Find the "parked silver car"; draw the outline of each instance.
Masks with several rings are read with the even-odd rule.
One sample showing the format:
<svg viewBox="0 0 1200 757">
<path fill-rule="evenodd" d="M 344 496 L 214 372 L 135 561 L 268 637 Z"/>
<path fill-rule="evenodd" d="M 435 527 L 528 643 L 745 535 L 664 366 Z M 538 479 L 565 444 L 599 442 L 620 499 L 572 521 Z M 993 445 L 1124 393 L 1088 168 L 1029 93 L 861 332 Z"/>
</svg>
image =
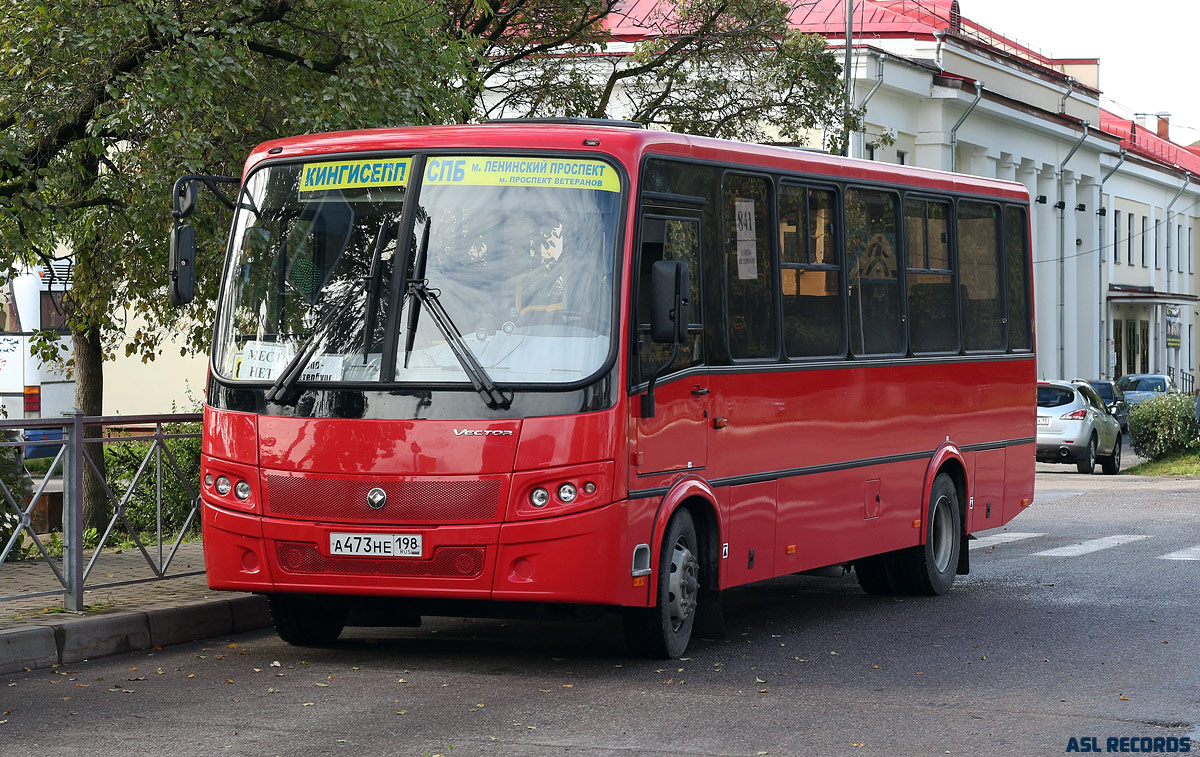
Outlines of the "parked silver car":
<svg viewBox="0 0 1200 757">
<path fill-rule="evenodd" d="M 1176 391 L 1174 384 L 1169 376 L 1161 374 L 1126 374 L 1117 380 L 1116 385 L 1124 394 L 1130 410 L 1143 401 L 1159 396 L 1163 393 Z"/>
<path fill-rule="evenodd" d="M 1080 473 L 1092 474 L 1098 460 L 1105 474 L 1119 473 L 1122 442 L 1120 426 L 1096 391 L 1085 381 L 1039 381 L 1037 387 L 1037 433 L 1036 458 L 1039 462 L 1060 463 L 1075 463 Z"/>
</svg>

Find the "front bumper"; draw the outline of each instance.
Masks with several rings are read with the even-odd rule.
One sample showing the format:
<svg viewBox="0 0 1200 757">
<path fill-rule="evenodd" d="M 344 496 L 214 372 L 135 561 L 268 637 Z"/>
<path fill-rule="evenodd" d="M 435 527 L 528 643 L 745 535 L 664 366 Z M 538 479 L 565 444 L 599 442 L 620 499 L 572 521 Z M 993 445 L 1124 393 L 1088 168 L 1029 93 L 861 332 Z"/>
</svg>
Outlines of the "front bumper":
<svg viewBox="0 0 1200 757">
<path fill-rule="evenodd" d="M 646 587 L 635 587 L 630 577 L 633 546 L 629 541 L 629 503 L 619 502 L 585 512 L 528 522 L 441 526 L 410 526 L 316 523 L 234 512 L 205 501 L 201 508 L 206 567 L 210 588 L 264 593 L 279 592 L 640 606 L 647 604 Z M 422 559 L 333 556 L 328 551 L 330 532 L 422 534 L 426 556 Z"/>
</svg>

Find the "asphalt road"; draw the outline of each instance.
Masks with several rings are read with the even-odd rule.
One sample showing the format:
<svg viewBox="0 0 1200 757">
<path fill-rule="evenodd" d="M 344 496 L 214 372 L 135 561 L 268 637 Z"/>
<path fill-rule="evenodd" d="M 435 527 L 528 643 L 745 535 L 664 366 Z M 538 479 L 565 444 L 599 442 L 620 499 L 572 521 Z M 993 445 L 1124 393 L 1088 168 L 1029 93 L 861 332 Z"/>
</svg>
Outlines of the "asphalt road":
<svg viewBox="0 0 1200 757">
<path fill-rule="evenodd" d="M 942 598 L 882 598 L 863 595 L 854 578 L 789 577 L 726 593 L 727 639 L 694 641 L 686 660 L 649 662 L 627 656 L 616 619 L 580 624 L 433 619 L 418 629 L 349 629 L 335 648 L 291 648 L 266 631 L 0 678 L 0 751 L 3 755 L 120 754 L 639 755 L 1062 755 L 1073 738 L 1095 737 L 1102 750 L 1110 738 L 1200 740 L 1200 488 L 1200 482 L 1082 475 L 1060 466 L 1041 469 L 1034 506 L 972 549 L 972 571 Z"/>
</svg>

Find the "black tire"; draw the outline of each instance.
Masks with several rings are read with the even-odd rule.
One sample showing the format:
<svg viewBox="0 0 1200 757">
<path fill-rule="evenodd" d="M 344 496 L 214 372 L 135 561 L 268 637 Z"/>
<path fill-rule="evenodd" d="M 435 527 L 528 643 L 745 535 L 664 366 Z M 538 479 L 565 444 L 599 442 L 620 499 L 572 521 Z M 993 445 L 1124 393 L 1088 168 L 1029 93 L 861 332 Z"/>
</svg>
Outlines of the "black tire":
<svg viewBox="0 0 1200 757">
<path fill-rule="evenodd" d="M 1120 469 L 1122 450 L 1122 439 L 1119 434 L 1115 443 L 1112 455 L 1107 457 L 1101 457 L 1100 460 L 1104 474 L 1109 475 L 1115 475 L 1119 473 Z"/>
<path fill-rule="evenodd" d="M 958 493 L 949 475 L 942 473 L 936 477 L 932 487 L 925 527 L 925 543 L 892 553 L 895 567 L 893 580 L 899 592 L 914 595 L 941 595 L 947 593 L 953 584 L 956 576 L 963 533 Z"/>
<path fill-rule="evenodd" d="M 866 593 L 874 595 L 889 595 L 897 593 L 897 588 L 893 579 L 894 573 L 890 554 L 880 554 L 858 560 L 854 562 L 854 571 L 860 586 Z"/>
<path fill-rule="evenodd" d="M 656 605 L 648 608 L 627 608 L 624 614 L 624 626 L 627 643 L 633 653 L 656 659 L 676 658 L 684 654 L 689 643 L 697 612 L 700 589 L 701 553 L 694 523 L 689 511 L 680 508 L 672 517 L 664 534 L 656 584 Z"/>
<path fill-rule="evenodd" d="M 337 639 L 344 627 L 349 605 L 343 598 L 292 594 L 270 594 L 268 598 L 268 607 L 275 630 L 281 639 L 289 644 L 302 646 L 331 644 Z"/>
<path fill-rule="evenodd" d="M 1096 460 L 1096 452 L 1097 444 L 1094 434 L 1089 440 L 1088 447 L 1084 458 L 1080 459 L 1077 463 L 1077 469 L 1080 474 L 1093 474 Z"/>
</svg>

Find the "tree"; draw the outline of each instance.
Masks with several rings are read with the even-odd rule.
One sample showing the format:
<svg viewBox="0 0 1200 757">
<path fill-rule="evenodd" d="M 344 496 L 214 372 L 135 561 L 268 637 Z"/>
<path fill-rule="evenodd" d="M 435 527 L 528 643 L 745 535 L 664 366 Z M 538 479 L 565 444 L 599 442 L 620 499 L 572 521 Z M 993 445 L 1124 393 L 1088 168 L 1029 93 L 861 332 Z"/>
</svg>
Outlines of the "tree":
<svg viewBox="0 0 1200 757">
<path fill-rule="evenodd" d="M 265 139 L 307 132 L 392 125 L 470 121 L 497 115 L 625 117 L 693 133 L 750 139 L 796 139 L 808 129 L 841 124 L 844 112 L 836 59 L 824 52 L 824 39 L 795 34 L 786 27 L 791 5 L 783 0 L 664 0 L 641 24 L 652 32 L 644 41 L 623 47 L 610 30 L 626 21 L 619 0 L 167 0 L 10 0 L 0 11 L 6 32 L 0 47 L 0 268 L 70 255 L 74 262 L 74 283 L 65 303 L 73 342 L 76 403 L 88 416 L 102 413 L 102 363 L 120 350 L 150 360 L 163 349 L 165 336 L 183 336 L 182 351 L 203 349 L 209 338 L 227 215 L 206 211 L 191 217 L 201 243 L 196 300 L 181 312 L 169 308 L 165 292 L 166 234 L 172 180 L 186 173 L 237 174 L 248 150 Z M 89 473 L 84 486 L 88 525 L 101 528 L 102 485 Z M 148 325 L 129 333 L 126 326 L 134 314 Z"/>
<path fill-rule="evenodd" d="M 0 268 L 70 255 L 74 262 L 74 282 L 65 304 L 75 350 L 76 403 L 88 416 L 102 413 L 102 361 L 120 349 L 153 360 L 166 336 L 186 323 L 184 349 L 199 349 L 207 339 L 221 253 L 217 227 L 229 221 L 215 212 L 202 215 L 205 252 L 197 302 L 181 313 L 167 309 L 164 240 L 173 178 L 184 173 L 237 173 L 251 146 L 266 139 L 303 132 L 452 120 L 468 106 L 460 91 L 443 83 L 462 79 L 474 48 L 433 7 L 418 0 L 241 0 L 11 0 L 0 13 L 6 32 L 0 51 Z M 103 494 L 96 476 L 85 481 L 88 526 L 102 527 Z M 126 335 L 127 318 L 141 314 L 150 326 Z"/>
<path fill-rule="evenodd" d="M 475 34 L 486 46 L 474 81 L 476 110 L 485 117 L 573 116 L 599 118 L 619 117 L 686 133 L 750 141 L 803 141 L 817 131 L 821 145 L 835 152 L 843 147 L 845 124 L 853 130 L 861 127 L 861 113 L 846 108 L 839 61 L 826 50 L 826 38 L 789 29 L 788 18 L 802 4 L 797 0 L 668 0 L 647 6 L 603 0 L 562 3 L 546 0 L 471 3 L 472 13 L 447 9 L 463 33 Z M 612 30 L 636 33 L 637 42 L 621 42 Z M 635 19 L 626 14 L 634 10 L 643 15 Z"/>
</svg>

